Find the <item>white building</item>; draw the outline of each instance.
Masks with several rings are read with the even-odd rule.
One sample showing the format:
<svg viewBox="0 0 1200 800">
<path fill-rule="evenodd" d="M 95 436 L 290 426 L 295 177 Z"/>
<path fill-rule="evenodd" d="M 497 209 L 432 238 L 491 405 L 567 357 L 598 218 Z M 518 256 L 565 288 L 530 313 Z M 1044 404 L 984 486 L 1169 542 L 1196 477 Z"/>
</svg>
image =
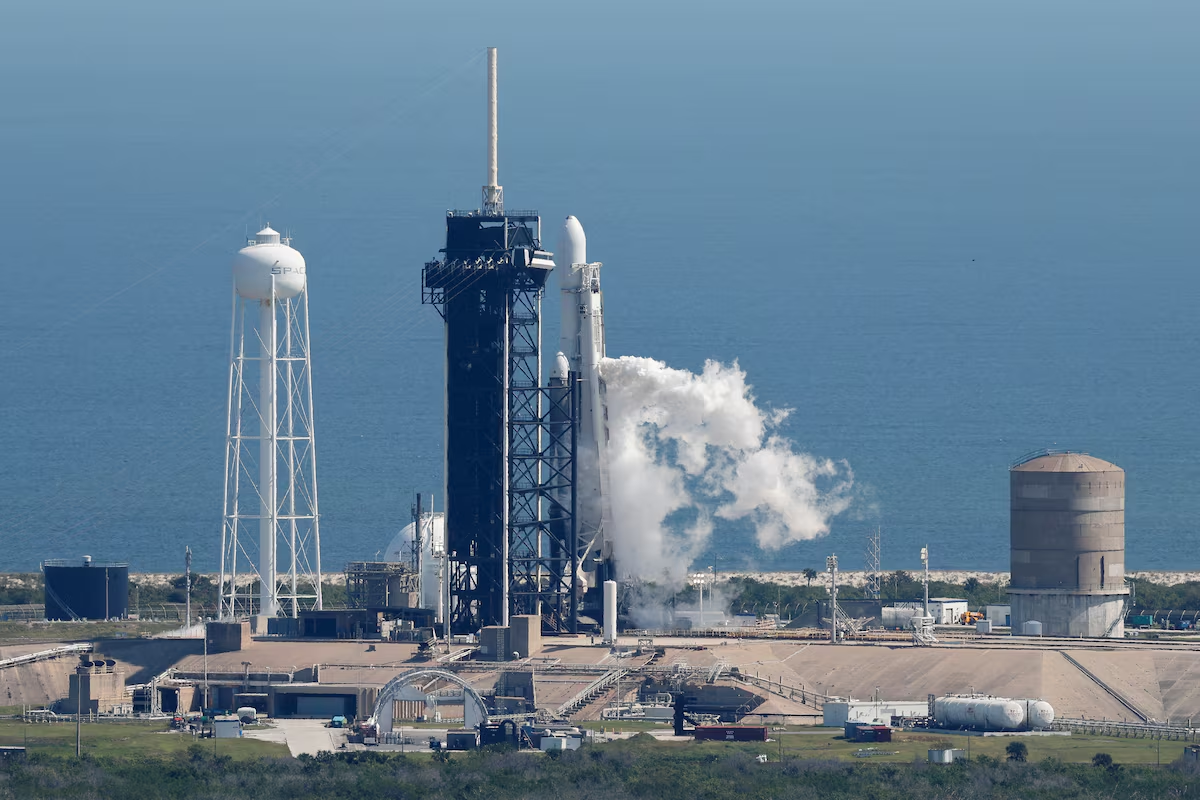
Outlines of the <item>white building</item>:
<svg viewBox="0 0 1200 800">
<path fill-rule="evenodd" d="M 892 717 L 924 717 L 929 715 L 928 701 L 904 701 L 850 700 L 825 702 L 823 706 L 823 724 L 828 727 L 842 728 L 848 722 L 867 724 L 891 725 Z"/>
<path fill-rule="evenodd" d="M 987 605 L 985 608 L 985 618 L 990 621 L 995 626 L 1011 626 L 1011 605 L 1005 605 Z"/>
<path fill-rule="evenodd" d="M 962 615 L 968 611 L 968 601 L 964 599 L 950 598 L 930 598 L 929 605 L 930 614 L 934 619 L 934 624 L 945 625 L 958 624 Z"/>
</svg>

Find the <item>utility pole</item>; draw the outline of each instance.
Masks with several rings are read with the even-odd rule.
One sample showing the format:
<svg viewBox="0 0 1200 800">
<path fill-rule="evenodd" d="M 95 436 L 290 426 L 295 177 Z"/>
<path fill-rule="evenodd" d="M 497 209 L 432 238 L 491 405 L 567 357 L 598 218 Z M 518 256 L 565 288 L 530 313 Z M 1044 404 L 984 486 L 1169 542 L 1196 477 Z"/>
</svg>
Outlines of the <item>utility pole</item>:
<svg viewBox="0 0 1200 800">
<path fill-rule="evenodd" d="M 838 644 L 838 630 L 837 632 L 838 618 L 837 596 L 838 588 L 837 577 L 838 569 L 838 561 L 836 553 L 827 557 L 826 565 L 830 574 L 831 584 L 831 644 Z"/>
<path fill-rule="evenodd" d="M 207 630 L 207 624 L 204 629 L 203 662 L 204 680 L 202 710 L 202 716 L 206 709 L 210 707 L 209 694 L 208 663 Z"/>
<path fill-rule="evenodd" d="M 189 546 L 185 546 L 185 551 L 185 613 L 186 617 L 185 622 L 185 627 L 190 626 L 191 618 L 190 610 L 191 588 L 191 571 L 192 553 Z"/>
<path fill-rule="evenodd" d="M 414 532 L 412 541 L 411 566 L 414 572 L 419 574 L 421 567 L 422 545 L 422 494 L 417 492 L 415 504 L 412 509 L 412 514 L 414 525 Z"/>
<path fill-rule="evenodd" d="M 413 573 L 416 577 L 416 597 L 420 600 L 425 598 L 421 593 L 426 590 L 422 585 L 422 567 L 421 560 L 425 554 L 425 546 L 421 539 L 421 494 L 419 491 L 416 495 L 416 504 L 413 508 Z M 434 532 L 430 530 L 430 537 Z"/>
<path fill-rule="evenodd" d="M 82 676 L 81 667 L 76 667 L 77 712 L 76 721 L 76 754 L 77 758 L 81 758 L 81 725 L 82 703 Z"/>
</svg>

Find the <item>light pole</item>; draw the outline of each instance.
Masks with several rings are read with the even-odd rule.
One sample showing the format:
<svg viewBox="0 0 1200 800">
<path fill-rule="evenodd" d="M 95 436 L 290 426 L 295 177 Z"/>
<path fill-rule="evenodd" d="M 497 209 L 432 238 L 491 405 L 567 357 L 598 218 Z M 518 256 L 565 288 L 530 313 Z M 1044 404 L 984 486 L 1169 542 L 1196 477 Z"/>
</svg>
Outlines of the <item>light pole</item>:
<svg viewBox="0 0 1200 800">
<path fill-rule="evenodd" d="M 189 626 L 191 618 L 190 611 L 191 589 L 191 571 L 192 553 L 189 546 L 185 546 L 185 553 L 185 628 Z"/>
</svg>

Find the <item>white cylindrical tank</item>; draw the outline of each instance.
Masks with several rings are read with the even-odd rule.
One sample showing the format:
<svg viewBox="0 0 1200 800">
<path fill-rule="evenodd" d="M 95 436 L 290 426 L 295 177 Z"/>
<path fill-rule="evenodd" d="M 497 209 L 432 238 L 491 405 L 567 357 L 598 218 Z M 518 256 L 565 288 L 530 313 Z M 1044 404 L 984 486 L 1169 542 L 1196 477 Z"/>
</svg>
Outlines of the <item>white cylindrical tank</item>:
<svg viewBox="0 0 1200 800">
<path fill-rule="evenodd" d="M 1026 720 L 1026 725 L 1029 729 L 1036 730 L 1049 730 L 1054 720 L 1054 711 L 1051 705 L 1047 702 L 1038 700 L 1039 701 L 1027 701 Z"/>
<path fill-rule="evenodd" d="M 603 622 L 603 638 L 606 643 L 615 643 L 617 638 L 617 584 L 614 580 L 604 581 L 603 588 L 604 609 Z"/>
<path fill-rule="evenodd" d="M 1025 709 L 1022 703 L 1003 698 L 943 697 L 934 700 L 934 718 L 936 726 L 947 728 L 964 728 L 991 731 L 1002 731 L 1021 730 L 1025 720 Z"/>
<path fill-rule="evenodd" d="M 237 294 L 246 299 L 259 301 L 271 299 L 273 286 L 275 299 L 287 299 L 295 297 L 304 290 L 306 279 L 306 263 L 299 252 L 281 241 L 280 234 L 268 226 L 256 234 L 254 242 L 237 253 L 233 263 L 233 273 Z"/>
</svg>

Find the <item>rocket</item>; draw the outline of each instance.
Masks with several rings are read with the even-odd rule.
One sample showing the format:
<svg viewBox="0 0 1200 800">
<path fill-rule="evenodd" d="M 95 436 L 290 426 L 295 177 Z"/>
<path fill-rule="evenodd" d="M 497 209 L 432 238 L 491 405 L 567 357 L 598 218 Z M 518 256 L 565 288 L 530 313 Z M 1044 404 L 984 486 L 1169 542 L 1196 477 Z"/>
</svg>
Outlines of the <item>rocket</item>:
<svg viewBox="0 0 1200 800">
<path fill-rule="evenodd" d="M 601 263 L 587 261 L 586 236 L 577 217 L 568 216 L 563 227 L 556 266 L 561 294 L 561 344 L 551 375 L 551 385 L 567 386 L 572 378 L 578 382 L 578 429 L 576 441 L 576 526 L 578 533 L 580 580 L 593 588 L 613 576 L 610 505 L 608 495 L 608 437 L 605 389 L 600 373 L 600 362 L 605 356 L 603 301 L 599 278 Z"/>
</svg>

